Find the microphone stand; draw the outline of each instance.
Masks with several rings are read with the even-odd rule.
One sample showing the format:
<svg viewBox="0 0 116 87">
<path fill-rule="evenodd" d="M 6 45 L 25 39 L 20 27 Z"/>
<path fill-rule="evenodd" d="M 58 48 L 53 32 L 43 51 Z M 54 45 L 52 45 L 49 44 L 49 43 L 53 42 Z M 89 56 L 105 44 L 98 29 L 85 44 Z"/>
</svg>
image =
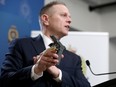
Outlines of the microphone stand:
<svg viewBox="0 0 116 87">
<path fill-rule="evenodd" d="M 98 84 L 91 87 L 116 87 L 116 79 L 111 79 L 113 80 L 109 80 Z M 97 74 L 93 72 L 90 66 L 90 64 L 89 60 L 86 60 L 86 64 L 89 68 L 92 74 L 96 76 L 106 75 L 111 74 L 116 74 L 116 72 L 104 73 Z"/>
<path fill-rule="evenodd" d="M 116 74 L 116 72 L 112 72 L 106 73 L 95 74 L 92 70 L 90 66 L 90 64 L 89 60 L 86 60 L 86 64 L 89 68 L 92 74 L 96 76 L 105 75 L 112 74 Z"/>
</svg>

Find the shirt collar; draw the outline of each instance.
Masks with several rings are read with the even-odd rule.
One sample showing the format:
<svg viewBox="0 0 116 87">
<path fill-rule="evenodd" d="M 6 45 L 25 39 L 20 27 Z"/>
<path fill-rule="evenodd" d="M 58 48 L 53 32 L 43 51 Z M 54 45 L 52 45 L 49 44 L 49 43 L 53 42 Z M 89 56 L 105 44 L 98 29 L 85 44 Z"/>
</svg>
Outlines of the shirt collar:
<svg viewBox="0 0 116 87">
<path fill-rule="evenodd" d="M 53 43 L 53 41 L 45 35 L 42 33 L 41 32 L 42 39 L 43 37 L 44 44 L 46 48 L 50 48 L 49 45 L 51 43 Z"/>
</svg>

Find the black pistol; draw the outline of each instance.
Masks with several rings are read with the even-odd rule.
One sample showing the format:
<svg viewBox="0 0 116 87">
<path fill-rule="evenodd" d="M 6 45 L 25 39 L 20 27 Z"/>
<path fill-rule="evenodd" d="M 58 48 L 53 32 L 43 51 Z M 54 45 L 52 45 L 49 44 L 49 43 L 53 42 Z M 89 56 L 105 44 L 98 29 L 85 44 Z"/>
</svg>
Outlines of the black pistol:
<svg viewBox="0 0 116 87">
<path fill-rule="evenodd" d="M 59 56 L 58 60 L 59 60 L 58 66 L 61 60 L 61 55 L 63 52 L 65 48 L 65 46 L 63 46 L 61 42 L 57 39 L 56 38 L 54 35 L 52 35 L 50 36 L 53 41 L 54 42 L 49 45 L 49 46 L 55 48 L 56 48 L 58 56 Z"/>
</svg>

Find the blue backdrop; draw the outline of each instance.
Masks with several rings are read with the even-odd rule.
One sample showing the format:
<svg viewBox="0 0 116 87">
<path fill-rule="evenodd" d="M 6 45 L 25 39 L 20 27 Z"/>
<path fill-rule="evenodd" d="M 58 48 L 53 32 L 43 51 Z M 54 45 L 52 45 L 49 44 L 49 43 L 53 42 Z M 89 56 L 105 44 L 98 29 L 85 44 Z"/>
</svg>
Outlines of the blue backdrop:
<svg viewBox="0 0 116 87">
<path fill-rule="evenodd" d="M 7 51 L 9 42 L 8 39 L 8 35 L 9 29 L 13 26 L 17 30 L 18 34 L 18 36 L 19 38 L 24 37 L 29 37 L 31 32 L 31 30 L 39 30 L 40 28 L 38 21 L 38 14 L 41 8 L 44 4 L 44 0 L 0 0 L 0 68 L 1 66 L 1 65 L 4 59 L 4 56 Z"/>
</svg>

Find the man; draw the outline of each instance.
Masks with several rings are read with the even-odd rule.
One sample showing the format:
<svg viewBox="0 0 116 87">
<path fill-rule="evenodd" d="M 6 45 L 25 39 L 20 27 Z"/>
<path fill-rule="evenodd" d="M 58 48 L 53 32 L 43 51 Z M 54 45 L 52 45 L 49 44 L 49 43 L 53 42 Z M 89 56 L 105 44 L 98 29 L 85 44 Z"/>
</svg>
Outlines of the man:
<svg viewBox="0 0 116 87">
<path fill-rule="evenodd" d="M 15 40 L 10 44 L 9 51 L 6 55 L 6 58 L 3 64 L 1 71 L 2 82 L 5 87 L 18 87 L 16 86 L 25 87 L 90 87 L 90 84 L 84 76 L 82 72 L 81 65 L 81 58 L 77 55 L 73 53 L 66 50 L 67 49 L 64 50 L 62 55 L 61 56 L 61 61 L 59 61 L 59 55 L 57 54 L 57 50 L 55 47 L 54 49 L 49 47 L 49 44 L 53 42 L 50 36 L 53 35 L 59 40 L 64 36 L 68 35 L 69 27 L 70 29 L 71 17 L 69 11 L 64 3 L 56 1 L 54 1 L 46 5 L 41 9 L 39 19 L 40 19 L 41 27 L 42 34 L 37 36 L 36 38 L 27 38 L 17 39 Z"/>
</svg>

